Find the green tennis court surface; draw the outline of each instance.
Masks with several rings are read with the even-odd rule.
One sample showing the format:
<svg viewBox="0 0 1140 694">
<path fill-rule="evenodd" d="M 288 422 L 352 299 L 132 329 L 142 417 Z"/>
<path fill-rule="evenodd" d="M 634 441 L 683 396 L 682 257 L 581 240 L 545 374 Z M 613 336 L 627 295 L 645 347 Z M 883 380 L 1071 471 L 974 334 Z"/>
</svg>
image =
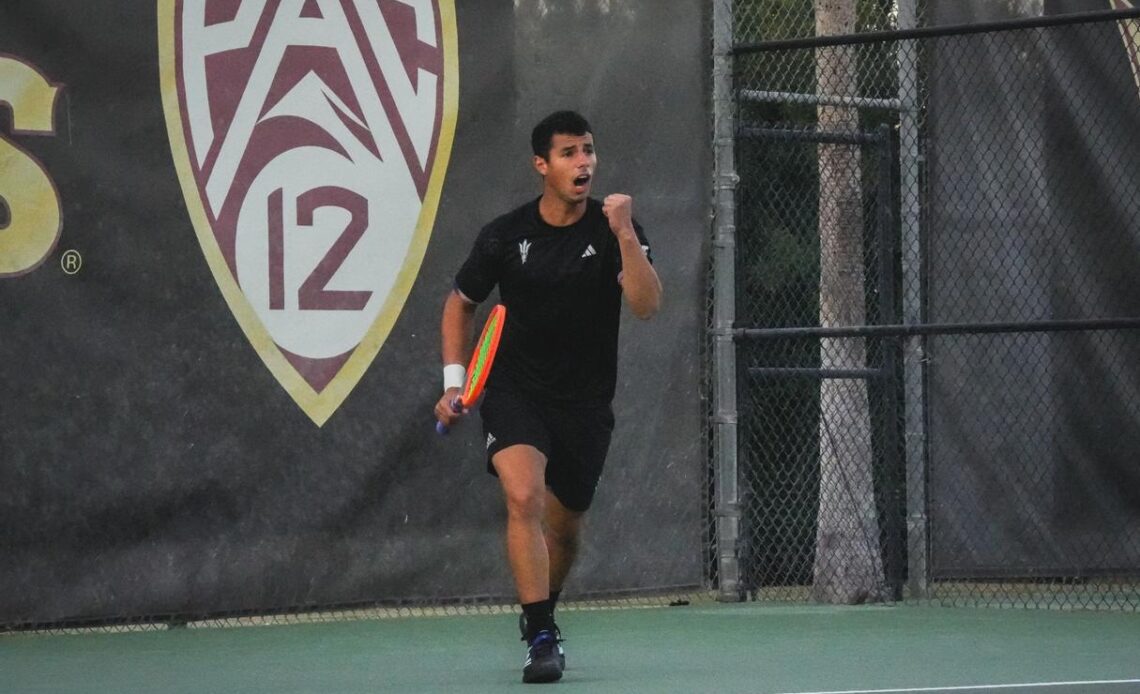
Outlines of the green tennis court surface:
<svg viewBox="0 0 1140 694">
<path fill-rule="evenodd" d="M 707 692 L 777 694 L 792 692 L 961 691 L 1140 693 L 1140 614 L 918 607 L 834 607 L 699 603 L 692 606 L 559 612 L 566 641 L 568 668 L 562 682 L 552 685 L 523 685 L 520 680 L 523 651 L 513 614 L 449 616 L 131 633 L 13 634 L 0 637 L 0 692 L 318 692 L 324 694 L 359 692 L 497 692 L 549 688 L 587 692 Z"/>
</svg>

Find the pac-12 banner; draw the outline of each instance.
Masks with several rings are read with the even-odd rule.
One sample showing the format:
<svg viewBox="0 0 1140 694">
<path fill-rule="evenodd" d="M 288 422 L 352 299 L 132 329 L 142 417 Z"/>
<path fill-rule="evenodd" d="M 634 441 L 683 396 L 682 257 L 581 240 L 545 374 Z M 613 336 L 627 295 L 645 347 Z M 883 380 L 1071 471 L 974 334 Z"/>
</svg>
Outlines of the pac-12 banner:
<svg viewBox="0 0 1140 694">
<path fill-rule="evenodd" d="M 190 214 L 211 270 L 242 329 L 273 375 L 315 423 L 323 424 L 353 389 L 383 344 L 409 294 L 431 235 L 452 143 L 458 100 L 455 16 L 450 0 L 389 1 L 291 0 L 162 0 L 159 7 L 162 90 L 171 147 Z"/>
<path fill-rule="evenodd" d="M 489 474 L 477 416 L 439 438 L 431 412 L 440 394 L 439 318 L 442 301 L 482 225 L 539 194 L 529 138 L 532 126 L 551 111 L 571 107 L 589 117 L 600 149 L 596 193 L 628 192 L 652 242 L 669 299 L 654 321 L 624 321 L 614 440 L 572 590 L 581 594 L 691 586 L 701 582 L 704 465 L 698 359 L 704 304 L 703 265 L 710 169 L 705 123 L 707 3 L 700 0 L 586 0 L 563 3 L 432 0 L 0 0 L 0 549 L 0 626 L 295 609 L 360 603 L 509 596 L 512 585 L 502 543 L 501 490 Z M 651 401 L 652 416 L 627 416 Z"/>
</svg>

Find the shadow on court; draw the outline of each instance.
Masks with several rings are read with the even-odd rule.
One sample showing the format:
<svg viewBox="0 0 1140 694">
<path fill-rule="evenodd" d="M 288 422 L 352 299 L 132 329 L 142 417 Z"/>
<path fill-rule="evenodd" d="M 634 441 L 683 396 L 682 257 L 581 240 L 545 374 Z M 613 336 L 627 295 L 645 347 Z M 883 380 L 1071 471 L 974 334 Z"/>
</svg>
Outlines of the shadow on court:
<svg viewBox="0 0 1140 694">
<path fill-rule="evenodd" d="M 0 692 L 311 692 L 325 694 L 364 692 L 516 692 L 543 686 L 585 692 L 722 692 L 726 693 L 983 691 L 1012 692 L 1140 692 L 1140 614 L 922 607 L 837 607 L 699 603 L 692 606 L 595 610 L 560 610 L 559 620 L 566 638 L 568 670 L 558 685 L 521 684 L 522 647 L 513 614 L 432 617 L 125 633 L 11 634 L 0 636 Z"/>
</svg>

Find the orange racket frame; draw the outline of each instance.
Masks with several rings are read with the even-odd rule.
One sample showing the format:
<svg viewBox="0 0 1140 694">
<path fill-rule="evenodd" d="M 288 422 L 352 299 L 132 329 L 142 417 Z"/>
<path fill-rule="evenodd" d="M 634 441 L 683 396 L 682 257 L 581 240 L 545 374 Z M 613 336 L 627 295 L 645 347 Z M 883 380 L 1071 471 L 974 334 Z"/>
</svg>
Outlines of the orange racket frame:
<svg viewBox="0 0 1140 694">
<path fill-rule="evenodd" d="M 506 307 L 498 303 L 491 311 L 484 325 L 482 332 L 473 352 L 467 371 L 467 377 L 464 389 L 460 396 L 451 403 L 452 410 L 458 413 L 474 404 L 482 394 L 497 351 L 506 317 Z M 440 434 L 447 434 L 447 427 L 441 422 L 436 422 L 436 431 Z"/>
<path fill-rule="evenodd" d="M 468 365 L 466 386 L 459 399 L 460 408 L 468 407 L 476 402 L 482 393 L 499 345 L 506 316 L 506 306 L 499 304 L 492 308 Z"/>
</svg>

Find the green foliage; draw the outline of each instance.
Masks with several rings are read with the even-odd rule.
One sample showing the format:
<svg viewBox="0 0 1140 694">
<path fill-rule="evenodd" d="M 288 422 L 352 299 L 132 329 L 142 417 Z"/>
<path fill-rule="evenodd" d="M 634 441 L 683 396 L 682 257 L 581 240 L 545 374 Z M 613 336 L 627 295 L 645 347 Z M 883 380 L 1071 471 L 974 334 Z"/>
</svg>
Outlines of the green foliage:
<svg viewBox="0 0 1140 694">
<path fill-rule="evenodd" d="M 817 282 L 819 273 L 817 215 L 818 178 L 814 147 L 739 141 L 737 147 L 737 170 L 741 178 L 738 223 L 746 258 L 739 269 L 753 305 L 743 311 L 754 324 L 811 324 L 818 316 Z M 737 56 L 736 77 L 737 89 L 809 95 L 816 93 L 817 52 L 809 48 Z M 812 0 L 735 0 L 736 43 L 806 37 L 814 35 L 814 6 Z M 858 96 L 887 99 L 898 97 L 896 44 L 890 41 L 857 46 Z M 736 117 L 742 126 L 811 129 L 817 125 L 817 110 L 815 104 L 790 101 L 781 103 L 762 102 L 739 98 Z M 858 32 L 894 29 L 895 23 L 895 0 L 856 0 Z M 859 128 L 865 132 L 897 124 L 898 113 L 889 109 L 860 108 Z M 803 291 L 799 298 L 784 295 L 776 308 L 751 292 L 786 292 Z M 869 198 L 876 184 L 874 167 L 864 170 Z"/>
<path fill-rule="evenodd" d="M 738 43 L 809 37 L 815 35 L 814 5 L 812 0 L 734 0 L 734 36 Z M 857 31 L 864 32 L 895 29 L 895 0 L 858 0 L 856 8 L 857 20 Z"/>
</svg>

